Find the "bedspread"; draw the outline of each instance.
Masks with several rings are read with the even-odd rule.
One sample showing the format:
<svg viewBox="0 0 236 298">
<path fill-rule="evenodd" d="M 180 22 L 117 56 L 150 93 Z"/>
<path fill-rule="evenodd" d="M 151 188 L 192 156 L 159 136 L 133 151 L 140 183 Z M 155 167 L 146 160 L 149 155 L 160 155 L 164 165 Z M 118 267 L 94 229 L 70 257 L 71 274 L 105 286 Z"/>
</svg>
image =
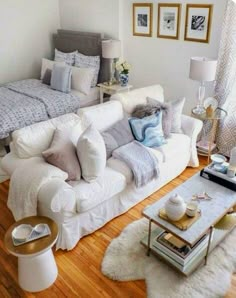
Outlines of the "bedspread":
<svg viewBox="0 0 236 298">
<path fill-rule="evenodd" d="M 29 79 L 10 83 L 0 88 L 0 139 L 8 137 L 11 132 L 18 129 L 32 124 L 38 122 L 47 120 L 51 118 L 54 118 L 67 113 L 76 112 L 79 107 L 80 102 L 79 97 L 73 94 L 67 94 L 53 90 L 48 86 L 44 84 L 40 81 L 35 79 Z"/>
<path fill-rule="evenodd" d="M 66 94 L 62 92 L 51 89 L 51 87 L 42 83 L 41 81 L 34 79 L 29 79 L 27 80 L 23 80 L 8 84 L 7 88 L 18 93 L 23 94 L 30 97 L 35 99 L 43 103 L 50 118 L 54 118 L 64 114 L 76 112 L 79 107 L 79 97 L 71 93 Z"/>
</svg>

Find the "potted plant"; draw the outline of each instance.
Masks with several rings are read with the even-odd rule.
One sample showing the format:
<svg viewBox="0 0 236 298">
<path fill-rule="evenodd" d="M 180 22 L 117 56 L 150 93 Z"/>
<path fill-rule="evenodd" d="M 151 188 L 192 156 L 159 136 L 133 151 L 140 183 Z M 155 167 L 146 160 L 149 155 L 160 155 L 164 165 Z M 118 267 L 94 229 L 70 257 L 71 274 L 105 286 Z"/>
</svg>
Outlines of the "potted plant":
<svg viewBox="0 0 236 298">
<path fill-rule="evenodd" d="M 129 72 L 131 68 L 131 65 L 127 62 L 126 61 L 122 62 L 118 61 L 116 64 L 116 68 L 119 73 L 119 79 L 121 86 L 127 86 L 129 79 Z"/>
</svg>

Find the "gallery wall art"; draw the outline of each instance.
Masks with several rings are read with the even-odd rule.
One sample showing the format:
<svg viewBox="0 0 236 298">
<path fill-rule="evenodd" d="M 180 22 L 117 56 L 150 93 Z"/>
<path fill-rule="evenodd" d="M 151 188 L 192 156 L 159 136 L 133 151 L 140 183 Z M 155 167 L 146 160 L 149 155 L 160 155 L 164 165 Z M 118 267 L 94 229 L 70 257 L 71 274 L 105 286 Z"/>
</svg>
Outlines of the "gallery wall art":
<svg viewBox="0 0 236 298">
<path fill-rule="evenodd" d="M 133 35 L 136 36 L 142 36 L 151 37 L 152 35 L 152 27 L 153 19 L 152 21 L 153 9 L 153 4 L 151 3 L 133 3 Z"/>
<path fill-rule="evenodd" d="M 186 11 L 185 32 L 185 38 L 183 38 L 187 41 L 191 41 L 207 43 L 209 42 L 211 26 L 212 16 L 212 10 L 213 6 L 209 4 L 203 5 L 205 4 L 187 4 Z"/>
<path fill-rule="evenodd" d="M 173 3 L 159 3 L 158 6 L 158 20 L 157 37 L 164 38 L 175 39 L 179 39 L 180 20 L 181 14 L 181 4 Z"/>
</svg>

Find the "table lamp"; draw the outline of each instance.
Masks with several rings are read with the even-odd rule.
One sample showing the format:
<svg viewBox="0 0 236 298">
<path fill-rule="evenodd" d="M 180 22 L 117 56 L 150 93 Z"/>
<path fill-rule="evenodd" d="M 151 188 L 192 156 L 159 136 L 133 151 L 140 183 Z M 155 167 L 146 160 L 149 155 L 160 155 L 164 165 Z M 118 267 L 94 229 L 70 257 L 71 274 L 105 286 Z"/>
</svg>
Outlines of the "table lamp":
<svg viewBox="0 0 236 298">
<path fill-rule="evenodd" d="M 102 57 L 108 59 L 110 59 L 110 78 L 108 84 L 109 85 L 111 85 L 115 83 L 116 81 L 114 77 L 114 59 L 116 59 L 120 57 L 121 53 L 121 44 L 120 40 L 106 40 L 102 41 Z"/>
<path fill-rule="evenodd" d="M 198 92 L 198 102 L 197 106 L 193 109 L 193 113 L 200 115 L 201 114 L 205 113 L 205 109 L 203 105 L 203 101 L 205 96 L 205 82 L 208 82 L 215 81 L 216 72 L 217 64 L 217 60 L 209 59 L 211 58 L 199 57 L 192 57 L 190 61 L 190 73 L 189 75 L 190 79 L 195 80 L 200 82 L 200 84 Z"/>
</svg>

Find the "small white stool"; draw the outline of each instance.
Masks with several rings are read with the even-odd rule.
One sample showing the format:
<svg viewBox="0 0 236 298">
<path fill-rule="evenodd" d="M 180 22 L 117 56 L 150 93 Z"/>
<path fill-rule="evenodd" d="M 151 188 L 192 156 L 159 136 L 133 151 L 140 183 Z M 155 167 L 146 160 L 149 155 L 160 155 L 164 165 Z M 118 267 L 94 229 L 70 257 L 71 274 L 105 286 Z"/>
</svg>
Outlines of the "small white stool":
<svg viewBox="0 0 236 298">
<path fill-rule="evenodd" d="M 51 249 L 56 242 L 58 235 L 58 228 L 55 222 L 47 217 L 34 216 L 32 217 L 25 218 L 17 222 L 10 227 L 6 233 L 5 238 L 5 246 L 9 252 L 13 255 L 18 257 L 18 279 L 20 287 L 25 290 L 29 292 L 38 292 L 43 290 L 47 288 L 53 284 L 57 278 L 58 272 L 57 266 Z M 44 223 L 48 225 L 51 231 L 51 235 L 30 242 L 19 246 L 14 246 L 12 239 L 12 232 L 14 228 L 21 224 L 29 224 L 34 226 L 40 223 Z"/>
</svg>

